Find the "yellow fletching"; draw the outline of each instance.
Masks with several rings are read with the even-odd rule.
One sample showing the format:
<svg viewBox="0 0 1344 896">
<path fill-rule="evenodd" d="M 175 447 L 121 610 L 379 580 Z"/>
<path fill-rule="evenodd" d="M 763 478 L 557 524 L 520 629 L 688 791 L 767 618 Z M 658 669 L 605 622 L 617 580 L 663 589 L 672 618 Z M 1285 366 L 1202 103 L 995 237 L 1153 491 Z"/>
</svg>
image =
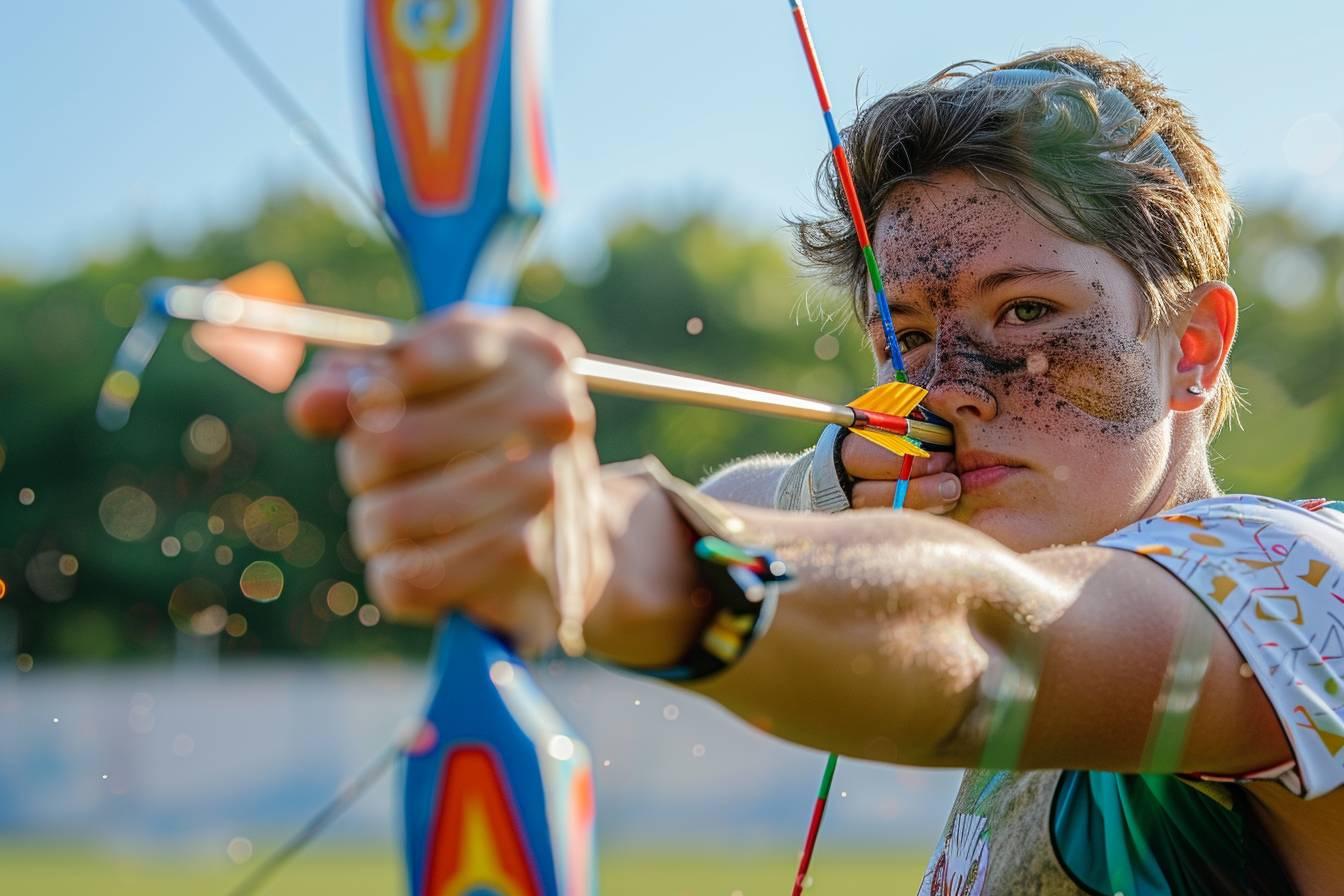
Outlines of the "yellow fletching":
<svg viewBox="0 0 1344 896">
<path fill-rule="evenodd" d="M 852 407 L 867 411 L 905 417 L 914 410 L 927 394 L 927 390 L 913 384 L 897 382 L 890 382 L 875 387 L 848 404 Z"/>
<path fill-rule="evenodd" d="M 850 432 L 875 444 L 898 456 L 912 455 L 922 458 L 926 458 L 930 456 L 927 451 L 908 438 L 884 431 L 858 428 L 849 428 Z"/>
</svg>

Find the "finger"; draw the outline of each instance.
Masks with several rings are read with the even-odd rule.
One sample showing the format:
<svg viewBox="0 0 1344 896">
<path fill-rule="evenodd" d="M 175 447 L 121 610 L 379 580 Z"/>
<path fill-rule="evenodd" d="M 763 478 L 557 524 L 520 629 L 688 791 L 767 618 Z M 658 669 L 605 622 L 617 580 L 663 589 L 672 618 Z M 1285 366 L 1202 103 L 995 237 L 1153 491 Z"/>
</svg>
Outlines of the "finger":
<svg viewBox="0 0 1344 896">
<path fill-rule="evenodd" d="M 372 411 L 356 413 L 355 423 L 337 445 L 337 464 L 342 483 L 352 496 L 399 478 L 470 457 L 488 450 L 500 449 L 513 456 L 529 454 L 536 446 L 558 443 L 591 426 L 592 408 L 585 394 L 575 395 L 568 381 L 577 379 L 566 372 L 526 389 L 520 384 L 526 380 L 507 374 L 458 395 L 409 404 L 389 418 Z M 392 405 L 379 405 L 384 411 Z"/>
<path fill-rule="evenodd" d="M 961 494 L 960 480 L 954 474 L 936 474 L 910 479 L 904 507 L 934 513 L 946 513 L 955 505 Z M 851 504 L 856 508 L 875 507 L 892 507 L 896 485 L 895 481 L 875 480 L 857 481 L 852 490 Z"/>
<path fill-rule="evenodd" d="M 853 478 L 863 480 L 893 480 L 898 479 L 903 458 L 863 438 L 846 437 L 841 446 L 841 458 L 846 470 Z M 950 471 L 954 464 L 954 456 L 949 452 L 931 452 L 930 457 L 915 459 L 911 475 L 911 479 Z"/>
<path fill-rule="evenodd" d="M 393 619 L 424 622 L 454 611 L 465 611 L 480 623 L 518 643 L 534 644 L 553 638 L 558 617 L 533 568 L 526 522 L 514 517 L 497 525 L 474 528 L 461 536 L 399 547 L 374 555 L 366 567 L 366 578 L 371 595 Z"/>
<path fill-rule="evenodd" d="M 582 345 L 570 329 L 537 312 L 526 309 L 502 309 L 486 313 L 460 306 L 429 318 L 393 354 L 393 381 L 408 399 L 460 389 L 514 367 L 521 357 L 542 368 L 566 368 L 569 358 L 583 353 Z"/>
<path fill-rule="evenodd" d="M 349 510 L 351 544 L 358 556 L 366 559 L 398 544 L 432 539 L 485 523 L 501 513 L 538 513 L 553 500 L 556 485 L 547 453 L 491 450 L 451 466 L 405 477 L 354 497 Z"/>
<path fill-rule="evenodd" d="M 519 541 L 508 534 L 518 524 L 512 520 L 509 526 L 479 527 L 449 538 L 398 545 L 370 557 L 365 568 L 366 582 L 371 596 L 393 618 L 404 621 L 428 621 L 448 613 L 465 609 L 468 600 L 487 583 L 499 586 L 504 593 L 513 589 L 515 571 L 525 560 L 525 554 L 516 553 Z"/>
<path fill-rule="evenodd" d="M 347 371 L 325 367 L 313 370 L 301 377 L 288 392 L 285 403 L 286 415 L 292 428 L 302 435 L 313 438 L 337 436 L 347 427 L 351 419 L 348 403 L 350 384 Z"/>
</svg>

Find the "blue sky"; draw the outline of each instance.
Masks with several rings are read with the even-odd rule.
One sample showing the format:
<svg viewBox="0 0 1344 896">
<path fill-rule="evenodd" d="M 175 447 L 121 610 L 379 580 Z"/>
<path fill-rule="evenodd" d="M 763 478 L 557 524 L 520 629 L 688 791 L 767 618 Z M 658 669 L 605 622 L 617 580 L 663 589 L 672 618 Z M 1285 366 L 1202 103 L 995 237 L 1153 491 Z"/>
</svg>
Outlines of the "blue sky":
<svg viewBox="0 0 1344 896">
<path fill-rule="evenodd" d="M 337 186 L 178 3 L 167 0 L 48 0 L 0 7 L 0 113 L 0 267 L 30 272 L 60 270 L 146 231 L 165 241 L 188 239 L 204 225 L 241 219 L 268 188 L 299 183 L 347 201 Z M 584 259 L 614 222 L 635 213 L 668 215 L 706 204 L 753 231 L 777 229 L 782 213 L 805 207 L 825 137 L 784 0 L 554 0 L 554 120 L 562 197 L 547 224 L 546 246 L 565 260 Z M 896 3 L 891 0 L 813 0 L 808 12 L 841 122 L 852 116 L 855 94 L 866 97 L 909 83 L 963 57 L 1002 60 L 1029 49 L 1075 41 L 1135 58 L 1157 72 L 1194 111 L 1243 202 L 1282 194 L 1330 223 L 1344 222 L 1344 70 L 1337 60 L 1344 22 L 1337 0 L 1285 0 L 1270 7 L 1261 4 L 1133 2 L 1126 5 L 1071 2 Z M 358 3 L 333 0 L 220 0 L 219 5 L 302 101 L 367 183 L 371 181 L 356 33 Z"/>
</svg>

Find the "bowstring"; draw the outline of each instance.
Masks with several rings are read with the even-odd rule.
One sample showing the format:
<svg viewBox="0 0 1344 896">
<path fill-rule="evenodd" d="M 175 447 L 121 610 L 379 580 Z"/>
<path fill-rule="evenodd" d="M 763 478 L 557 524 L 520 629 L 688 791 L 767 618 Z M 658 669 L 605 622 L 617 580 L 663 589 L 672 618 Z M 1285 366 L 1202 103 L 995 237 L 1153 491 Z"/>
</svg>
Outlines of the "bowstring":
<svg viewBox="0 0 1344 896">
<path fill-rule="evenodd" d="M 363 769 L 341 787 L 335 795 L 305 822 L 303 826 L 260 864 L 255 867 L 236 885 L 227 892 L 227 896 L 248 896 L 259 891 L 277 872 L 335 821 L 382 777 L 408 749 L 411 738 L 400 735 L 395 742 L 387 746 Z"/>
<path fill-rule="evenodd" d="M 902 383 L 908 382 L 899 339 L 895 331 L 879 263 L 873 250 L 841 133 L 835 122 L 821 65 L 807 23 L 802 0 L 789 0 L 790 8 L 829 138 L 836 177 L 843 191 L 863 263 L 873 294 L 892 368 L 892 380 Z M 838 758 L 837 753 L 828 753 L 793 883 L 792 896 L 799 896 L 806 885 L 817 839 L 831 791 Z M 906 500 L 914 457 L 908 454 L 903 457 L 891 504 L 892 510 L 901 511 Z"/>
<path fill-rule="evenodd" d="M 333 142 L 236 27 L 208 0 L 179 0 L 185 8 L 279 117 L 296 132 L 327 170 L 374 219 L 385 236 L 404 261 L 405 247 L 383 207 L 362 184 L 336 149 Z M 400 734 L 307 820 L 300 829 L 228 892 L 229 896 L 243 896 L 254 893 L 337 819 L 387 773 L 406 752 L 413 738 L 413 734 Z"/>
<path fill-rule="evenodd" d="M 285 123 L 299 134 L 301 140 L 367 213 L 371 215 L 383 233 L 399 253 L 404 251 L 402 242 L 384 208 L 361 182 L 336 148 L 334 143 L 232 22 L 220 12 L 211 0 L 180 0 L 181 4 L 197 21 L 206 33 Z"/>
</svg>

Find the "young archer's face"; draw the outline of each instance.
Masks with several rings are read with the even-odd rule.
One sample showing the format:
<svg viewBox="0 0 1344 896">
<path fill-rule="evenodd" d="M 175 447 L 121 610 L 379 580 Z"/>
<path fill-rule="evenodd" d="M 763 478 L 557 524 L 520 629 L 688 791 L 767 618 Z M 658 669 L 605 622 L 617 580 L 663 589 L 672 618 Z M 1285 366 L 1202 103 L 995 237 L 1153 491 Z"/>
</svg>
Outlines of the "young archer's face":
<svg viewBox="0 0 1344 896">
<path fill-rule="evenodd" d="M 1155 511 L 1174 464 L 1170 337 L 1144 330 L 1144 299 L 1135 274 L 1109 251 L 1061 237 L 1021 209 L 1008 194 L 992 189 L 968 173 L 947 172 L 926 183 L 903 184 L 889 199 L 877 217 L 874 242 L 910 380 L 930 390 L 925 404 L 953 425 L 956 436 L 956 471 L 962 480 L 962 497 L 951 515 L 1018 550 L 1094 540 Z M 881 362 L 889 361 L 875 315 L 868 328 Z"/>
</svg>

